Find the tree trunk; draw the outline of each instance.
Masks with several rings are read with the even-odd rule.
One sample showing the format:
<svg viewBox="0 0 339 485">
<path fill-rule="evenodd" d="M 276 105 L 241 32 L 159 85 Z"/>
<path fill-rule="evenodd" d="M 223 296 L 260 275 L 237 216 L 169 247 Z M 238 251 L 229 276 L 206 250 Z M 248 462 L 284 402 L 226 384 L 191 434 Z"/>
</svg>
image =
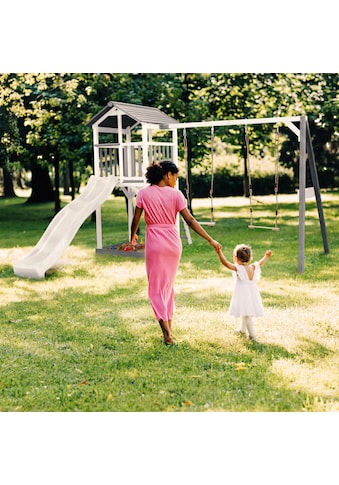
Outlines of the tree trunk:
<svg viewBox="0 0 339 485">
<path fill-rule="evenodd" d="M 60 193 L 60 166 L 59 159 L 56 157 L 54 161 L 55 175 L 55 187 L 54 191 L 55 195 L 55 209 L 54 211 L 56 215 L 60 210 L 61 208 Z"/>
<path fill-rule="evenodd" d="M 68 165 L 67 163 L 63 171 L 63 193 L 66 197 L 67 196 L 71 195 L 71 189 L 70 174 Z"/>
<path fill-rule="evenodd" d="M 64 188 L 64 195 L 71 195 L 71 199 L 74 200 L 75 198 L 75 183 L 73 169 L 73 163 L 74 162 L 70 161 L 66 164 L 63 175 L 64 184 L 63 182 Z"/>
<path fill-rule="evenodd" d="M 71 199 L 74 200 L 75 198 L 75 186 L 74 173 L 73 166 L 73 162 L 72 160 L 68 162 L 69 175 L 70 179 L 71 191 Z"/>
<path fill-rule="evenodd" d="M 52 183 L 50 179 L 48 167 L 46 166 L 42 166 L 38 163 L 34 163 L 31 168 L 32 176 L 32 192 L 30 198 L 26 201 L 29 203 L 36 203 L 51 202 L 55 201 L 55 195 Z"/>
<path fill-rule="evenodd" d="M 14 191 L 13 182 L 12 176 L 5 166 L 3 168 L 3 180 L 4 186 L 3 184 L 4 190 L 4 197 L 10 198 L 11 197 L 16 197 L 16 195 Z"/>
</svg>

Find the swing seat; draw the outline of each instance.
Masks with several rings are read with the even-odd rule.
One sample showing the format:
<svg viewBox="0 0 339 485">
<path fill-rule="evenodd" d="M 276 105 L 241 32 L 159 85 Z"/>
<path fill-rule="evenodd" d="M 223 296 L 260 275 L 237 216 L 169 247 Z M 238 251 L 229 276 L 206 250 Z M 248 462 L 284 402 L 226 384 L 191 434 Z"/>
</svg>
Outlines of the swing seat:
<svg viewBox="0 0 339 485">
<path fill-rule="evenodd" d="M 213 221 L 203 221 L 205 222 L 198 221 L 200 225 L 204 225 L 211 226 L 209 227 L 215 226 L 216 223 Z"/>
<path fill-rule="evenodd" d="M 247 226 L 251 229 L 264 229 L 276 231 L 279 231 L 279 227 L 260 226 L 256 225 L 251 225 L 251 224 Z"/>
</svg>

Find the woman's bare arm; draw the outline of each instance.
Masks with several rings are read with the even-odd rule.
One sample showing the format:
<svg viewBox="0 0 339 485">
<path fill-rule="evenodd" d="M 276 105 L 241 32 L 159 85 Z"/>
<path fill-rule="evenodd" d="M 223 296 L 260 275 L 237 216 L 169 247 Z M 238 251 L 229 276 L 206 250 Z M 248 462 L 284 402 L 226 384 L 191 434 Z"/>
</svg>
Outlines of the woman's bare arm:
<svg viewBox="0 0 339 485">
<path fill-rule="evenodd" d="M 133 218 L 131 226 L 131 239 L 130 243 L 133 245 L 135 245 L 138 239 L 137 231 L 139 226 L 140 220 L 143 211 L 144 210 L 138 207 L 135 207 L 134 217 Z"/>
</svg>

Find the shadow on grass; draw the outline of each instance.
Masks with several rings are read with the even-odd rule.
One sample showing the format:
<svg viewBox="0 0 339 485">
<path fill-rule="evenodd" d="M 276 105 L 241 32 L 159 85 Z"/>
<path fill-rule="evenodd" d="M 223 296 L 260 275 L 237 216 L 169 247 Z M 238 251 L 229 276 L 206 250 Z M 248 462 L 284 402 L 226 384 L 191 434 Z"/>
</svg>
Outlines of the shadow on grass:
<svg viewBox="0 0 339 485">
<path fill-rule="evenodd" d="M 301 353 L 307 357 L 302 358 L 302 362 L 308 362 L 312 363 L 317 360 L 326 358 L 329 356 L 334 354 L 335 352 L 322 344 L 308 338 L 303 337 L 302 340 L 303 344 L 301 347 Z"/>
<path fill-rule="evenodd" d="M 4 264 L 0 264 L 0 278 L 11 278 L 15 277 L 15 275 L 13 271 L 13 266 L 11 265 Z"/>
<path fill-rule="evenodd" d="M 206 337 L 195 343 L 185 340 L 172 347 L 166 347 L 162 342 L 160 328 L 153 316 L 147 299 L 141 295 L 138 283 L 116 286 L 100 297 L 85 291 L 68 288 L 55 293 L 49 299 L 40 300 L 38 292 L 32 292 L 24 301 L 12 303 L 1 309 L 0 348 L 1 369 L 0 382 L 0 410 L 43 411 L 135 411 L 140 412 L 177 411 L 302 411 L 306 401 L 310 403 L 310 394 L 290 388 L 288 384 L 271 372 L 271 364 L 278 359 L 297 359 L 296 355 L 277 345 L 231 340 L 222 345 L 209 341 Z M 327 356 L 324 346 L 309 345 L 304 351 L 311 359 Z M 180 340 L 180 325 L 177 333 Z"/>
</svg>

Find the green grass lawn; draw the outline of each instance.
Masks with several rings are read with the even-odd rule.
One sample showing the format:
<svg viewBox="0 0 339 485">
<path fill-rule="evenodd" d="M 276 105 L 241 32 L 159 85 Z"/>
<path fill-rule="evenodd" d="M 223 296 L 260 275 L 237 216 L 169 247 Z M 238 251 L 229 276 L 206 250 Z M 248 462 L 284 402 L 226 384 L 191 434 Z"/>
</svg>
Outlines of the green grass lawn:
<svg viewBox="0 0 339 485">
<path fill-rule="evenodd" d="M 183 254 L 175 285 L 177 309 L 174 322 L 175 347 L 165 347 L 162 342 L 160 328 L 148 303 L 144 260 L 96 254 L 95 224 L 88 217 L 59 263 L 49 271 L 44 280 L 30 280 L 14 276 L 12 264 L 32 248 L 41 236 L 53 214 L 53 204 L 27 205 L 24 198 L 0 199 L 0 360 L 0 411 L 146 411 L 151 412 L 262 411 L 339 411 L 338 337 L 339 291 L 337 264 L 339 253 L 338 193 L 324 193 L 323 201 L 331 254 L 324 254 L 315 201 L 307 201 L 306 230 L 305 273 L 298 273 L 298 206 L 296 197 L 281 196 L 278 231 L 248 229 L 249 212 L 247 200 L 242 198 L 218 199 L 214 201 L 215 226 L 206 230 L 223 244 L 225 254 L 230 258 L 234 246 L 241 241 L 252 245 L 255 259 L 260 258 L 266 249 L 271 248 L 274 254 L 263 270 L 260 288 L 266 312 L 264 317 L 254 320 L 258 342 L 251 342 L 233 335 L 239 323 L 227 314 L 233 283 L 231 273 L 221 266 L 216 255 L 207 243 L 194 234 L 192 247 L 183 240 Z M 127 240 L 127 221 L 124 199 L 112 197 L 102 206 L 104 246 Z M 261 224 L 274 224 L 274 201 L 263 197 L 255 206 L 255 218 Z M 209 200 L 194 200 L 194 211 L 198 220 L 209 220 Z"/>
</svg>

